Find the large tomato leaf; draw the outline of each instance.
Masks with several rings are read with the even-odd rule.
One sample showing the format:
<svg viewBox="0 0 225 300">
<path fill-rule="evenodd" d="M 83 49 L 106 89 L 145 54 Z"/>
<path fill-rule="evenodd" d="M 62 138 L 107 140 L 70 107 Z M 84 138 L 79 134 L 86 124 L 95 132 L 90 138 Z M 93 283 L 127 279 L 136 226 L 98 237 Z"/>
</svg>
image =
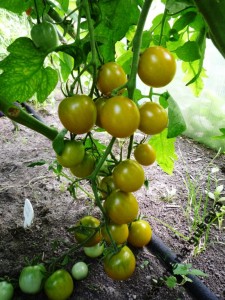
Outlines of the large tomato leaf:
<svg viewBox="0 0 225 300">
<path fill-rule="evenodd" d="M 36 92 L 38 101 L 43 102 L 54 89 L 58 81 L 58 76 L 56 71 L 49 67 L 45 68 L 43 65 L 46 55 L 46 53 L 39 51 L 34 45 L 31 39 L 24 37 L 22 37 L 15 40 L 7 49 L 10 54 L 5 59 L 0 62 L 0 69 L 3 71 L 0 75 L 0 79 L 1 93 L 7 101 L 12 102 L 18 101 L 23 102 L 29 100 Z"/>
<path fill-rule="evenodd" d="M 33 0 L 6 0 L 0 0 L 0 8 L 3 8 L 15 13 L 20 14 L 26 10 L 33 5 Z"/>
<path fill-rule="evenodd" d="M 175 101 L 170 95 L 169 98 L 167 100 L 169 104 L 168 109 L 169 122 L 168 131 L 168 138 L 173 138 L 178 136 L 183 132 L 186 130 L 186 124 L 180 109 L 176 102 Z"/>
<path fill-rule="evenodd" d="M 166 128 L 164 131 L 159 134 L 152 136 L 149 142 L 149 143 L 155 150 L 157 154 L 156 160 L 158 164 L 162 169 L 166 173 L 171 175 L 173 171 L 174 167 L 174 161 L 178 159 L 178 158 L 175 152 L 175 144 L 176 138 L 167 138 L 168 131 Z"/>
<path fill-rule="evenodd" d="M 115 43 L 120 40 L 125 36 L 131 25 L 136 25 L 139 18 L 140 12 L 137 1 L 133 0 L 119 0 L 109 1 L 103 0 L 99 2 L 99 6 L 101 13 L 101 21 L 95 28 L 94 34 L 97 41 L 101 43 L 101 53 L 105 62 L 112 60 L 114 60 L 115 54 Z"/>
</svg>

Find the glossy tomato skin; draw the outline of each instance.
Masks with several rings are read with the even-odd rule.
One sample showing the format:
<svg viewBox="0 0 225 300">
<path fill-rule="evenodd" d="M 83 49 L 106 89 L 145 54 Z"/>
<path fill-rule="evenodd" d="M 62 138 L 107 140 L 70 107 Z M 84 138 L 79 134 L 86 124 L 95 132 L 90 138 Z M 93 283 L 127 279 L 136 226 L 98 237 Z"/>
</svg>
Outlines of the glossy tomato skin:
<svg viewBox="0 0 225 300">
<path fill-rule="evenodd" d="M 58 108 L 58 112 L 59 118 L 64 127 L 72 133 L 77 134 L 82 134 L 86 133 L 90 131 L 94 125 L 96 121 L 97 113 L 96 107 L 94 102 L 89 96 L 85 95 L 74 95 L 74 96 L 63 99 L 60 103 Z"/>
<path fill-rule="evenodd" d="M 56 47 L 58 46 L 59 42 L 58 35 L 54 25 L 48 22 L 42 22 L 44 23 L 36 24 L 34 25 L 31 30 L 31 37 L 36 47 L 39 48 L 44 51 L 50 51 Z"/>
<path fill-rule="evenodd" d="M 104 262 L 104 269 L 107 275 L 114 280 L 125 280 L 131 277 L 131 276 L 135 270 L 136 260 L 134 255 L 132 251 L 126 246 L 124 246 L 118 253 L 114 254 L 110 253 L 105 257 Z"/>
<path fill-rule="evenodd" d="M 145 174 L 142 166 L 136 161 L 131 159 L 128 159 L 121 162 L 114 168 L 113 173 L 113 179 L 116 187 L 122 191 L 127 192 L 132 192 L 136 191 L 141 188 L 141 187 L 144 183 L 145 178 Z"/>
<path fill-rule="evenodd" d="M 83 247 L 84 252 L 88 257 L 95 258 L 101 256 L 104 250 L 104 243 L 101 242 L 93 246 L 89 247 Z"/>
<path fill-rule="evenodd" d="M 139 130 L 146 134 L 151 135 L 157 134 L 162 132 L 167 126 L 168 122 L 168 115 L 166 111 L 160 104 L 153 102 L 146 102 L 139 108 L 140 114 L 140 121 Z"/>
<path fill-rule="evenodd" d="M 128 241 L 132 246 L 138 247 L 142 247 L 147 245 L 150 241 L 152 237 L 152 230 L 150 225 L 147 221 L 143 220 L 138 220 L 133 222 L 132 222 L 129 228 L 129 232 Z"/>
<path fill-rule="evenodd" d="M 29 294 L 35 294 L 41 291 L 41 290 L 43 286 L 43 282 L 45 277 L 46 270 L 44 266 L 44 265 L 39 264 L 41 265 L 30 266 L 24 267 L 21 272 L 19 278 L 19 286 L 22 292 Z"/>
<path fill-rule="evenodd" d="M 106 213 L 109 217 L 112 222 L 116 224 L 123 224 L 132 222 L 137 216 L 138 212 L 138 204 L 137 200 L 133 194 L 120 191 L 121 190 L 115 190 L 109 195 L 105 201 L 104 206 Z"/>
<path fill-rule="evenodd" d="M 73 291 L 74 285 L 73 280 L 69 272 L 63 269 L 62 269 L 55 271 L 53 274 L 48 277 L 45 283 L 44 288 L 45 293 L 50 300 L 65 300 L 69 298 Z"/>
<path fill-rule="evenodd" d="M 170 51 L 160 46 L 154 46 L 148 48 L 141 54 L 138 67 L 138 74 L 140 78 L 146 85 L 157 88 L 165 86 L 172 81 L 176 72 L 176 62 L 174 56 L 170 52 Z"/>
<path fill-rule="evenodd" d="M 101 241 L 102 237 L 100 230 L 95 233 L 95 234 L 94 233 L 96 229 L 97 228 L 100 226 L 100 221 L 96 218 L 92 216 L 85 216 L 75 225 L 78 226 L 84 226 L 85 228 L 85 230 L 81 228 L 81 229 L 76 230 L 74 234 L 76 239 L 78 243 L 82 243 L 89 237 L 93 235 L 93 234 L 95 235 L 94 236 L 89 239 L 84 245 L 86 247 L 88 247 L 93 246 L 97 244 Z"/>
<path fill-rule="evenodd" d="M 107 177 L 103 177 L 101 181 L 100 180 L 99 189 L 100 190 L 102 197 L 102 199 L 106 199 L 107 196 L 111 194 L 110 193 L 116 189 L 116 187 L 112 176 L 105 176 Z"/>
<path fill-rule="evenodd" d="M 0 284 L 0 299 L 3 300 L 9 300 L 13 299 L 14 289 L 13 285 L 9 282 L 5 281 L 1 281 Z"/>
<path fill-rule="evenodd" d="M 98 73 L 97 83 L 97 87 L 104 95 L 109 96 L 114 89 L 118 88 L 123 85 L 127 83 L 127 78 L 125 73 L 121 66 L 115 62 L 109 62 L 103 65 L 102 65 Z"/>
<path fill-rule="evenodd" d="M 57 155 L 57 159 L 60 164 L 64 167 L 65 167 L 69 168 L 77 165 L 82 162 L 83 159 L 85 154 L 85 149 L 82 143 L 83 142 L 73 140 L 71 141 L 65 141 L 64 148 L 61 154 L 62 155 Z"/>
<path fill-rule="evenodd" d="M 156 159 L 156 153 L 153 147 L 149 144 L 148 144 L 142 143 L 144 144 L 140 144 L 135 148 L 134 152 L 134 156 L 135 158 L 141 165 L 148 166 L 154 163 Z"/>
<path fill-rule="evenodd" d="M 85 262 L 81 261 L 76 263 L 75 263 L 72 268 L 71 271 L 73 278 L 77 280 L 81 280 L 87 277 L 88 273 L 88 266 Z"/>
<path fill-rule="evenodd" d="M 139 110 L 137 106 L 133 101 L 126 97 L 122 96 L 116 96 L 107 100 L 102 108 L 101 113 L 100 119 L 103 127 L 108 133 L 115 137 L 120 138 L 125 138 L 131 136 L 137 129 L 139 125 L 140 121 L 140 115 Z"/>
<path fill-rule="evenodd" d="M 79 178 L 84 178 L 90 175 L 93 171 L 95 167 L 95 157 L 90 154 L 85 153 L 83 160 L 77 165 L 71 168 L 70 169 L 73 175 L 74 175 Z"/>
<path fill-rule="evenodd" d="M 129 232 L 127 224 L 120 224 L 110 223 L 112 224 L 108 224 L 108 228 L 112 237 L 116 244 L 122 244 L 126 242 L 128 237 Z M 110 237 L 107 231 L 106 226 L 107 225 L 103 226 L 101 231 L 103 237 L 107 243 L 111 243 Z"/>
<path fill-rule="evenodd" d="M 102 109 L 107 100 L 107 98 L 102 97 L 98 98 L 95 102 L 95 103 L 97 111 L 96 126 L 97 124 L 97 126 L 102 128 L 101 115 Z"/>
</svg>

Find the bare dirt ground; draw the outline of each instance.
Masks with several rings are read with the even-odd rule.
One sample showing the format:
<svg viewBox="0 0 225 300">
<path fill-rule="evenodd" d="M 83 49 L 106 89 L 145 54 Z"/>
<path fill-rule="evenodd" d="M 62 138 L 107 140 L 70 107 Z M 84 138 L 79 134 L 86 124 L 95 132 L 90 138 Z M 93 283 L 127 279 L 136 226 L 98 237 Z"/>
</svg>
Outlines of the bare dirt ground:
<svg viewBox="0 0 225 300">
<path fill-rule="evenodd" d="M 51 142 L 44 137 L 22 126 L 19 131 L 13 131 L 13 124 L 3 116 L 0 120 L 0 260 L 0 278 L 6 275 L 12 278 L 18 278 L 21 268 L 26 265 L 25 261 L 37 258 L 44 261 L 58 257 L 75 243 L 73 236 L 66 230 L 71 226 L 81 217 L 92 211 L 89 198 L 80 193 L 75 201 L 67 190 L 67 183 L 65 179 L 58 180 L 55 174 L 47 169 L 55 158 L 54 152 L 51 146 Z M 150 182 L 149 189 L 143 188 L 137 192 L 140 210 L 151 223 L 154 233 L 162 239 L 175 253 L 179 254 L 183 247 L 189 247 L 188 243 L 175 235 L 163 222 L 185 235 L 189 236 L 192 220 L 185 215 L 188 199 L 188 192 L 184 182 L 188 172 L 190 178 L 197 178 L 201 173 L 201 189 L 204 190 L 209 172 L 204 173 L 205 168 L 215 156 L 215 152 L 185 137 L 177 138 L 176 151 L 179 157 L 175 164 L 174 174 L 170 176 L 164 173 L 156 164 L 146 169 L 146 176 Z M 158 288 L 154 286 L 153 281 L 163 275 L 164 269 L 156 258 L 146 248 L 134 251 L 137 261 L 137 266 L 134 274 L 129 280 L 122 282 L 116 282 L 107 277 L 103 270 L 101 259 L 90 259 L 84 256 L 82 250 L 72 254 L 70 263 L 65 267 L 69 270 L 72 264 L 78 261 L 83 260 L 89 264 L 89 276 L 84 280 L 75 282 L 74 292 L 70 299 L 94 299 L 92 300 L 107 299 L 129 300 L 136 299 L 192 299 L 183 288 L 170 289 L 165 286 Z M 224 228 L 218 231 L 218 226 L 212 226 L 210 232 L 206 250 L 194 257 L 192 251 L 184 262 L 192 263 L 193 267 L 201 270 L 209 275 L 201 280 L 221 299 L 225 299 L 225 287 L 224 283 L 225 273 L 225 243 Z M 26 197 L 30 200 L 34 209 L 34 221 L 31 227 L 25 230 L 23 226 L 23 208 Z M 224 171 L 224 156 L 218 156 L 213 163 L 221 169 L 217 175 L 220 180 L 219 184 L 225 184 Z M 38 112 L 48 124 L 57 125 L 57 120 L 54 116 L 54 111 L 50 114 L 43 110 Z M 27 296 L 16 290 L 14 299 L 46 299 L 43 294 L 35 296 Z M 40 166 L 28 167 L 29 163 L 45 160 L 46 164 Z M 174 187 L 177 191 L 173 197 L 169 197 L 167 190 L 171 191 Z M 93 214 L 98 212 L 93 208 Z"/>
</svg>

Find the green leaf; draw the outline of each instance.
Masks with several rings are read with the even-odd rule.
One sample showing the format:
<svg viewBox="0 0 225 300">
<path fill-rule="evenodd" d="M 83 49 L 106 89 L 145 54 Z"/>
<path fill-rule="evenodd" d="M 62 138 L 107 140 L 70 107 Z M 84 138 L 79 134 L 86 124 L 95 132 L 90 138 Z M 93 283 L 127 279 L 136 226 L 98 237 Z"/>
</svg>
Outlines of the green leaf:
<svg viewBox="0 0 225 300">
<path fill-rule="evenodd" d="M 168 130 L 168 138 L 173 138 L 178 136 L 183 132 L 186 130 L 186 124 L 180 109 L 179 107 L 173 98 L 170 96 L 167 101 L 168 101 L 169 105 L 168 110 L 169 123 Z"/>
<path fill-rule="evenodd" d="M 176 287 L 177 283 L 177 281 L 176 277 L 172 276 L 168 276 L 170 277 L 167 277 L 165 281 L 166 285 L 170 288 L 172 288 Z"/>
<path fill-rule="evenodd" d="M 36 162 L 31 163 L 28 165 L 27 166 L 27 167 L 31 167 L 40 166 L 46 164 L 46 161 L 45 160 L 41 160 Z"/>
<path fill-rule="evenodd" d="M 223 135 L 218 136 L 214 136 L 211 138 L 216 139 L 225 139 L 225 128 L 221 128 L 219 129 L 222 134 Z"/>
<path fill-rule="evenodd" d="M 130 50 L 128 50 L 117 59 L 117 63 L 123 68 L 126 74 L 129 74 L 130 73 L 131 65 L 133 54 L 134 53 Z"/>
<path fill-rule="evenodd" d="M 33 5 L 33 0 L 0 0 L 0 8 L 3 8 L 10 11 L 15 13 L 20 14 L 26 10 Z"/>
<path fill-rule="evenodd" d="M 125 36 L 129 29 L 131 25 L 136 25 L 138 21 L 140 13 L 138 6 L 137 1 L 133 0 L 126 0 L 128 1 L 120 0 L 116 0 L 112 1 L 100 1 L 99 6 L 101 13 L 101 21 L 95 28 L 94 32 L 96 40 L 102 44 L 100 47 L 101 53 L 103 56 L 105 62 L 112 60 L 114 60 L 115 50 L 115 42 L 119 41 Z"/>
<path fill-rule="evenodd" d="M 172 28 L 177 30 L 178 32 L 185 28 L 186 26 L 191 24 L 195 19 L 197 14 L 195 11 L 188 11 L 188 12 L 182 15 L 181 16 L 181 17 L 176 20 Z"/>
<path fill-rule="evenodd" d="M 176 275 L 188 275 L 189 273 L 189 269 L 193 266 L 190 264 L 179 264 L 177 263 L 173 269 L 173 273 Z"/>
<path fill-rule="evenodd" d="M 66 82 L 69 76 L 73 69 L 73 60 L 71 56 L 65 53 L 60 53 L 60 61 L 61 73 L 63 81 Z"/>
<path fill-rule="evenodd" d="M 139 89 L 135 89 L 133 97 L 133 100 L 136 102 L 141 99 L 143 98 L 143 96 L 140 90 Z"/>
<path fill-rule="evenodd" d="M 178 158 L 175 152 L 175 138 L 172 138 L 168 139 L 167 137 L 168 131 L 166 128 L 164 131 L 159 134 L 152 136 L 149 142 L 149 143 L 155 150 L 157 154 L 156 160 L 158 164 L 162 169 L 162 170 L 168 174 L 172 174 L 174 167 L 174 161 L 178 159 Z"/>
<path fill-rule="evenodd" d="M 190 272 L 188 274 L 192 275 L 199 276 L 207 277 L 209 275 L 205 273 L 200 270 L 196 269 L 192 269 L 188 271 Z"/>
<path fill-rule="evenodd" d="M 56 0 L 61 6 L 65 13 L 66 12 L 68 11 L 69 1 L 70 0 Z"/>
<path fill-rule="evenodd" d="M 194 7 L 194 2 L 191 0 L 175 0 L 177 1 L 172 0 L 168 0 L 167 2 L 166 0 L 166 8 L 169 12 L 170 14 L 174 14 L 179 12 L 183 10 L 188 8 L 189 7 Z"/>
<path fill-rule="evenodd" d="M 55 87 L 58 81 L 58 76 L 56 71 L 49 67 L 45 68 L 43 65 L 46 53 L 40 52 L 34 45 L 31 39 L 24 37 L 16 39 L 8 48 L 9 54 L 5 59 L 0 62 L 0 68 L 3 72 L 0 76 L 1 93 L 7 101 L 12 102 L 16 101 L 23 102 L 29 99 L 37 92 L 37 99 L 41 102 L 45 100 Z"/>
<path fill-rule="evenodd" d="M 62 129 L 58 134 L 54 140 L 53 139 L 52 145 L 55 152 L 59 155 L 61 155 L 62 152 L 64 147 L 64 138 L 67 132 L 67 129 Z"/>
<path fill-rule="evenodd" d="M 186 62 L 192 62 L 201 58 L 201 53 L 198 43 L 195 41 L 188 41 L 181 46 L 176 49 L 175 52 L 177 54 L 178 58 Z"/>
</svg>

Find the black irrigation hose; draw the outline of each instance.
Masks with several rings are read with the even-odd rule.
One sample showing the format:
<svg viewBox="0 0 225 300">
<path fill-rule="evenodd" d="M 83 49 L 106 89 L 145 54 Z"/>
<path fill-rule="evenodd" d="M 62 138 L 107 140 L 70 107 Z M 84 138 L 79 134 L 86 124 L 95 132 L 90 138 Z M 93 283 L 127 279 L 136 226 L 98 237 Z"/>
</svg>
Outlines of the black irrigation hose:
<svg viewBox="0 0 225 300">
<path fill-rule="evenodd" d="M 153 234 L 152 238 L 150 242 L 147 246 L 148 250 L 156 256 L 166 268 L 167 270 L 171 272 L 172 270 L 172 265 L 173 265 L 180 262 L 177 258 L 176 254 L 172 252 L 172 250 L 165 245 L 160 238 Z M 191 282 L 186 282 L 183 286 L 192 297 L 197 300 L 218 300 L 218 299 L 215 294 L 204 285 L 198 277 L 192 275 L 188 275 L 188 277 L 193 281 Z"/>
</svg>

